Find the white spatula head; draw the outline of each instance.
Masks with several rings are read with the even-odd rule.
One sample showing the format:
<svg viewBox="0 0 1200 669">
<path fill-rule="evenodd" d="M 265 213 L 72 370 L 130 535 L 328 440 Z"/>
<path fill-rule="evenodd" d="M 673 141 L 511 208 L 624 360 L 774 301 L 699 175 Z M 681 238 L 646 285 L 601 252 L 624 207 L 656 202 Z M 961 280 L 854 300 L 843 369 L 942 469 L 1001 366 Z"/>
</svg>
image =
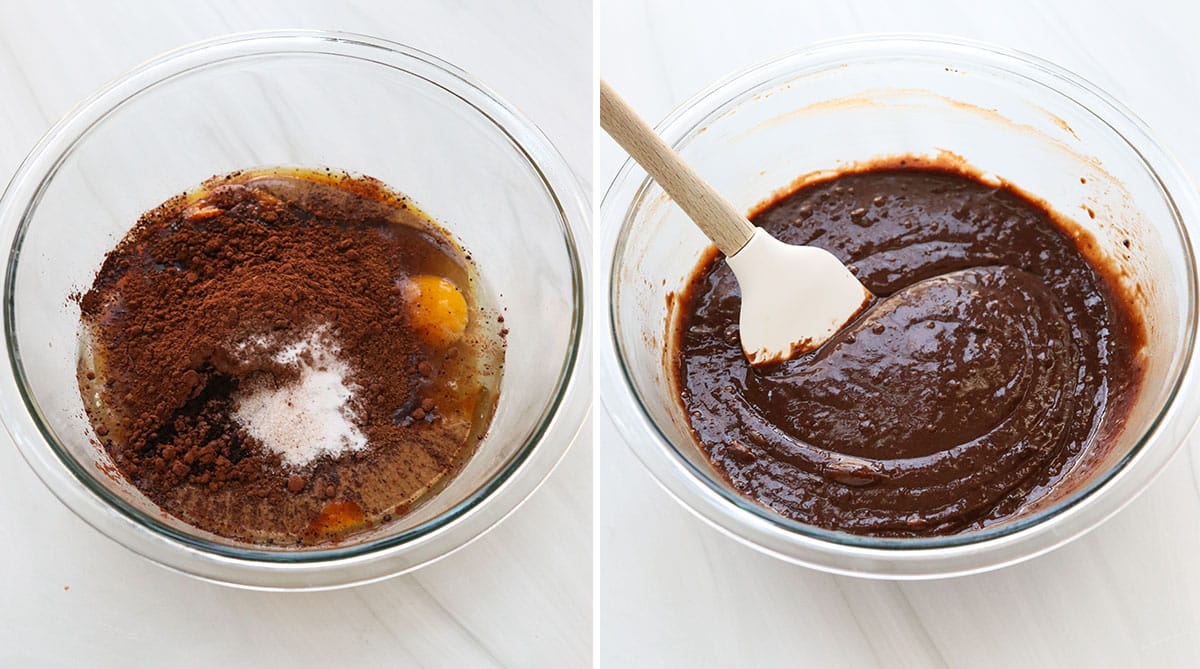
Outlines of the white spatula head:
<svg viewBox="0 0 1200 669">
<path fill-rule="evenodd" d="M 739 327 L 743 351 L 752 365 L 757 366 L 782 361 L 816 349 L 858 315 L 874 297 L 837 258 L 827 251 L 811 246 L 796 246 L 782 243 L 758 227 L 748 243 L 736 253 L 727 257 L 727 261 L 738 280 L 742 296 Z"/>
</svg>

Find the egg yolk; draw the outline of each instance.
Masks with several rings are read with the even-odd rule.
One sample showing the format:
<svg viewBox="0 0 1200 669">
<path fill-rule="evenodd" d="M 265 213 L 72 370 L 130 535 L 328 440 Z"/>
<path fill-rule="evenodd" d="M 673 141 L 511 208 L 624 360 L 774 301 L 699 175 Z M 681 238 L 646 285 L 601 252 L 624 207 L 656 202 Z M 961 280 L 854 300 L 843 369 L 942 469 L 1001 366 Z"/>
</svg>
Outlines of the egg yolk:
<svg viewBox="0 0 1200 669">
<path fill-rule="evenodd" d="M 462 338 L 468 323 L 468 307 L 462 292 L 447 278 L 429 275 L 420 275 L 408 279 L 404 286 L 404 293 L 411 322 L 428 344 L 441 348 L 448 347 Z"/>
</svg>

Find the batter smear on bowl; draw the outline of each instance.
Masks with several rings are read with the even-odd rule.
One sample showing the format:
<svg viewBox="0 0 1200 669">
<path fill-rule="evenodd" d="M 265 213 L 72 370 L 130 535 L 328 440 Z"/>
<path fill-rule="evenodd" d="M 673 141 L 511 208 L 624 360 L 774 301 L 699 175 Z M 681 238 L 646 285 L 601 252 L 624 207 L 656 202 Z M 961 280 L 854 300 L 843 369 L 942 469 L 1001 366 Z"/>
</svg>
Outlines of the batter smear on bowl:
<svg viewBox="0 0 1200 669">
<path fill-rule="evenodd" d="M 731 271 L 715 253 L 703 261 L 677 304 L 672 367 L 693 434 L 718 471 L 741 493 L 793 520 L 831 530 L 878 536 L 934 536 L 978 529 L 1018 516 L 1052 493 L 1068 474 L 1116 436 L 1141 382 L 1145 327 L 1114 272 L 1087 235 L 1077 235 L 1044 207 L 1005 185 L 992 185 L 952 170 L 886 164 L 810 183 L 760 209 L 752 221 L 785 242 L 823 247 L 841 259 L 879 299 L 850 325 L 816 351 L 767 368 L 751 369 L 738 340 L 739 290 Z"/>
<path fill-rule="evenodd" d="M 262 544 L 311 544 L 338 539 L 402 516 L 436 489 L 468 459 L 488 426 L 496 401 L 503 358 L 502 318 L 481 296 L 469 256 L 411 202 L 371 178 L 293 169 L 271 169 L 214 177 L 195 192 L 175 197 L 145 215 L 107 257 L 89 290 L 81 296 L 80 389 L 95 433 L 122 476 L 166 512 L 195 527 L 237 541 Z"/>
</svg>

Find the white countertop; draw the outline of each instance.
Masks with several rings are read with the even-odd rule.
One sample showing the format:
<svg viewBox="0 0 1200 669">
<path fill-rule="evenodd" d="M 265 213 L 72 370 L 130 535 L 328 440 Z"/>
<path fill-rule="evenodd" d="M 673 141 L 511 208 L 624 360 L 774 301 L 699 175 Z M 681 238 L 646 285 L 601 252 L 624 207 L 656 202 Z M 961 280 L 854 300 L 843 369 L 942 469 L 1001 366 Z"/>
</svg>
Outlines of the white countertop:
<svg viewBox="0 0 1200 669">
<path fill-rule="evenodd" d="M 85 666 L 501 666 L 546 667 L 586 666 L 591 655 L 591 439 L 582 437 L 546 484 L 516 513 L 478 541 L 430 567 L 374 585 L 326 593 L 278 594 L 243 591 L 203 583 L 154 566 L 90 529 L 43 488 L 4 433 L 0 435 L 0 524 L 6 536 L 0 551 L 0 667 Z M 591 185 L 591 11 L 586 0 L 531 0 L 512 3 L 420 1 L 360 3 L 299 0 L 195 3 L 116 0 L 104 3 L 0 2 L 0 179 L 5 181 L 48 126 L 88 93 L 145 59 L 185 43 L 234 31 L 299 27 L 350 30 L 404 42 L 433 53 L 475 74 L 533 119 L 567 157 L 586 187 Z"/>
<path fill-rule="evenodd" d="M 597 413 L 597 655 L 600 666 L 1027 667 L 1182 667 L 1200 664 L 1200 446 L 1189 444 L 1145 494 L 1120 514 L 1080 540 L 1031 562 L 980 576 L 929 582 L 893 583 L 832 576 L 775 560 L 735 543 L 698 520 L 664 494 L 623 444 L 607 416 Z M 863 32 L 938 32 L 994 42 L 1049 58 L 1100 85 L 1140 114 L 1194 176 L 1200 174 L 1200 45 L 1195 36 L 1200 7 L 1186 2 L 897 2 L 885 0 L 834 2 L 744 2 L 683 0 L 599 1 L 597 15 L 598 71 L 647 117 L 655 120 L 714 80 L 744 66 L 813 41 Z M 619 148 L 605 137 L 597 142 L 597 181 L 601 195 L 624 158 Z"/>
</svg>

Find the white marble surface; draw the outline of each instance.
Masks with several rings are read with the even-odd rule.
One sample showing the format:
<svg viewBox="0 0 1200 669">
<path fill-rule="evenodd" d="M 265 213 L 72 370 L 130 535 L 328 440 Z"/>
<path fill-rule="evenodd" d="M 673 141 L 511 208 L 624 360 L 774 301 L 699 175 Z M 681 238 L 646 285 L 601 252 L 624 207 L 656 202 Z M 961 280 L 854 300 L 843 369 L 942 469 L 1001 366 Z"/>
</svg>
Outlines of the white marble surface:
<svg viewBox="0 0 1200 669">
<path fill-rule="evenodd" d="M 989 574 L 950 580 L 900 584 L 831 576 L 767 558 L 711 530 L 669 498 L 623 445 L 606 415 L 596 420 L 597 657 L 601 666 L 1038 667 L 1193 667 L 1200 664 L 1200 491 L 1196 479 L 1200 445 L 1188 445 L 1147 492 L 1120 514 L 1084 538 L 1037 560 Z M 647 116 L 655 120 L 713 80 L 743 66 L 812 41 L 862 32 L 913 31 L 953 34 L 1007 45 L 1047 57 L 1098 83 L 1137 111 L 1195 175 L 1200 175 L 1200 45 L 1193 34 L 1200 15 L 1194 2 L 892 2 L 885 0 L 832 2 L 741 2 L 684 0 L 600 1 L 597 13 L 597 70 Z M 597 142 L 597 181 L 602 193 L 624 157 L 605 137 Z"/>
<path fill-rule="evenodd" d="M 329 593 L 277 594 L 242 591 L 202 583 L 151 565 L 84 525 L 44 490 L 5 435 L 0 436 L 0 525 L 6 537 L 0 549 L 0 667 L 154 666 L 501 666 L 546 667 L 586 666 L 591 656 L 591 438 L 583 437 L 548 481 L 518 512 L 480 540 L 433 566 L 382 583 Z M 420 1 L 342 2 L 299 0 L 194 3 L 119 0 L 108 3 L 4 1 L 0 1 L 0 174 L 5 182 L 44 130 L 82 97 L 146 58 L 188 42 L 236 31 L 291 27 L 341 29 L 377 35 L 428 50 L 477 75 L 530 116 L 561 149 L 587 187 L 591 176 L 591 8 L 586 0 L 531 0 L 511 3 Z"/>
</svg>

